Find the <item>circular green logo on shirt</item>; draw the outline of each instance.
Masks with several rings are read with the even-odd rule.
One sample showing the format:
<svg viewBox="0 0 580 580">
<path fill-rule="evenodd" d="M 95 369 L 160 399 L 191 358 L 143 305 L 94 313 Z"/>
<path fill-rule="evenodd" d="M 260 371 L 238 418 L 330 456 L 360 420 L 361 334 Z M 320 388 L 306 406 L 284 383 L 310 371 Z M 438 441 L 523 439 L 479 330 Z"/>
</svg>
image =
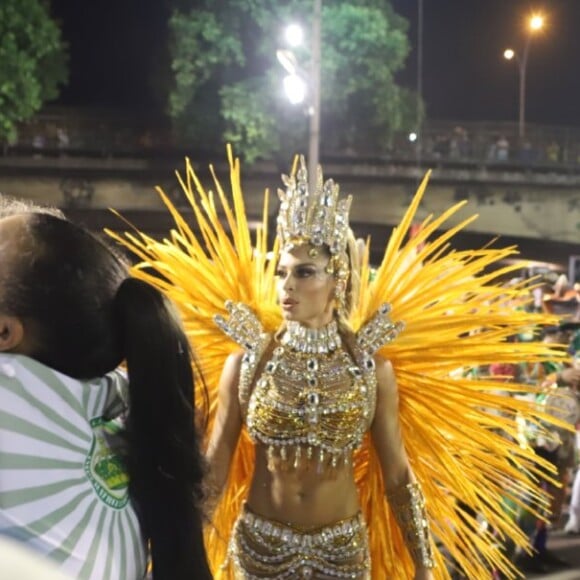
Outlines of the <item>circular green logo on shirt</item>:
<svg viewBox="0 0 580 580">
<path fill-rule="evenodd" d="M 126 505 L 129 499 L 128 488 L 129 479 L 121 455 L 121 440 L 119 436 L 122 426 L 118 420 L 108 420 L 101 417 L 92 419 L 90 423 L 93 430 L 93 439 L 91 449 L 85 461 L 85 471 L 101 501 L 110 507 L 120 509 Z"/>
</svg>

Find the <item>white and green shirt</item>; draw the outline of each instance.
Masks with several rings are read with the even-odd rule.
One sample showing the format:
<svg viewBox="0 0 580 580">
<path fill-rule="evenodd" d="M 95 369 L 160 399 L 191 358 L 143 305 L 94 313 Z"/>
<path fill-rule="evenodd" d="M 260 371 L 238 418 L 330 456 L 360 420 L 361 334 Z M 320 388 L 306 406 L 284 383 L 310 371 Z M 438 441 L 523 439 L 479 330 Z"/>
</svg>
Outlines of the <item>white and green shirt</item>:
<svg viewBox="0 0 580 580">
<path fill-rule="evenodd" d="M 80 580 L 135 580 L 145 577 L 146 551 L 136 514 L 128 495 L 128 477 L 121 460 L 122 440 L 119 436 L 126 404 L 127 380 L 121 372 L 113 372 L 103 377 L 84 381 L 73 379 L 25 356 L 0 353 L 0 535 L 15 539 L 56 562 L 64 572 Z"/>
</svg>

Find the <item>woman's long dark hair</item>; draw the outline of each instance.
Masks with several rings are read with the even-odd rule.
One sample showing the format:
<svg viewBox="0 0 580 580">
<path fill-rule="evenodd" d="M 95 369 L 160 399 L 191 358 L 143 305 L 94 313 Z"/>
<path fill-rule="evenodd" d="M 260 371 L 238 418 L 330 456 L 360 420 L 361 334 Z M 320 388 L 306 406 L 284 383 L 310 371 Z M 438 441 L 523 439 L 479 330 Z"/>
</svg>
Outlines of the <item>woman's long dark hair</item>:
<svg viewBox="0 0 580 580">
<path fill-rule="evenodd" d="M 161 580 L 211 578 L 203 546 L 202 523 L 198 506 L 202 498 L 201 484 L 203 473 L 195 425 L 194 409 L 191 403 L 194 397 L 194 385 L 188 339 L 170 313 L 170 308 L 162 294 L 150 285 L 140 280 L 128 278 L 122 284 L 116 296 L 116 309 L 124 331 L 122 342 L 129 374 L 131 408 L 127 423 L 127 432 L 130 452 L 128 462 L 132 493 L 141 508 L 142 524 L 151 544 L 154 578 Z"/>
<path fill-rule="evenodd" d="M 86 230 L 54 215 L 29 211 L 24 213 L 27 233 L 20 242 L 19 253 L 8 280 L 4 281 L 0 309 L 21 319 L 35 359 L 58 371 L 79 379 L 95 378 L 110 372 L 125 360 L 129 378 L 129 409 L 126 432 L 128 447 L 126 462 L 130 478 L 130 494 L 137 508 L 144 534 L 150 545 L 154 580 L 186 580 L 211 578 L 203 543 L 201 510 L 203 465 L 195 423 L 194 379 L 192 369 L 192 358 L 187 339 L 170 305 L 160 292 L 147 283 L 129 277 L 126 265 L 105 243 Z"/>
</svg>

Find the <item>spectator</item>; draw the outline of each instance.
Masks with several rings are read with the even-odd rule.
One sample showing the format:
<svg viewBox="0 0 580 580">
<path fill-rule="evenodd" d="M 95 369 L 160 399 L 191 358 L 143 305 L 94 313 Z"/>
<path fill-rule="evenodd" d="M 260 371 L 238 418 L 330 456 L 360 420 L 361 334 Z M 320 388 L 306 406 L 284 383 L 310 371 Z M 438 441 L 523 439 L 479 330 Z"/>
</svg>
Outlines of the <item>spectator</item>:
<svg viewBox="0 0 580 580">
<path fill-rule="evenodd" d="M 504 135 L 500 135 L 498 139 L 495 144 L 496 150 L 495 148 L 496 154 L 496 160 L 502 162 L 508 161 L 509 157 L 509 149 L 510 147 L 509 142 Z"/>
</svg>

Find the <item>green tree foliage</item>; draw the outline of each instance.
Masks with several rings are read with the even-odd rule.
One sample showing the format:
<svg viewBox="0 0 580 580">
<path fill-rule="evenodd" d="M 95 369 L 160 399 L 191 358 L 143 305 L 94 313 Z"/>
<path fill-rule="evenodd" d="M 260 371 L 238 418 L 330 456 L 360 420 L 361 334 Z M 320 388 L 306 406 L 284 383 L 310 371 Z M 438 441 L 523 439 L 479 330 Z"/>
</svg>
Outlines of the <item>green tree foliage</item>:
<svg viewBox="0 0 580 580">
<path fill-rule="evenodd" d="M 42 0 L 0 0 L 0 140 L 14 141 L 17 133 L 17 124 L 33 116 L 45 102 L 58 96 L 59 88 L 67 79 L 67 53 L 57 23 L 51 19 L 47 4 Z"/>
<path fill-rule="evenodd" d="M 202 8 L 188 9 L 186 0 L 182 0 L 170 19 L 172 66 L 174 82 L 169 99 L 169 113 L 186 142 L 213 149 L 228 140 L 249 160 L 306 149 L 308 122 L 305 106 L 291 107 L 282 90 L 284 73 L 276 58 L 276 50 L 284 47 L 282 35 L 284 23 L 300 22 L 308 33 L 312 20 L 313 0 L 204 0 Z M 393 132 L 414 124 L 414 97 L 395 83 L 394 75 L 403 65 L 409 51 L 406 21 L 395 13 L 387 0 L 364 0 L 356 2 L 326 0 L 323 4 L 322 29 L 321 98 L 322 127 L 321 142 L 323 150 L 377 151 L 387 147 Z M 308 71 L 310 56 L 307 39 L 305 47 L 294 50 L 299 63 Z"/>
</svg>

